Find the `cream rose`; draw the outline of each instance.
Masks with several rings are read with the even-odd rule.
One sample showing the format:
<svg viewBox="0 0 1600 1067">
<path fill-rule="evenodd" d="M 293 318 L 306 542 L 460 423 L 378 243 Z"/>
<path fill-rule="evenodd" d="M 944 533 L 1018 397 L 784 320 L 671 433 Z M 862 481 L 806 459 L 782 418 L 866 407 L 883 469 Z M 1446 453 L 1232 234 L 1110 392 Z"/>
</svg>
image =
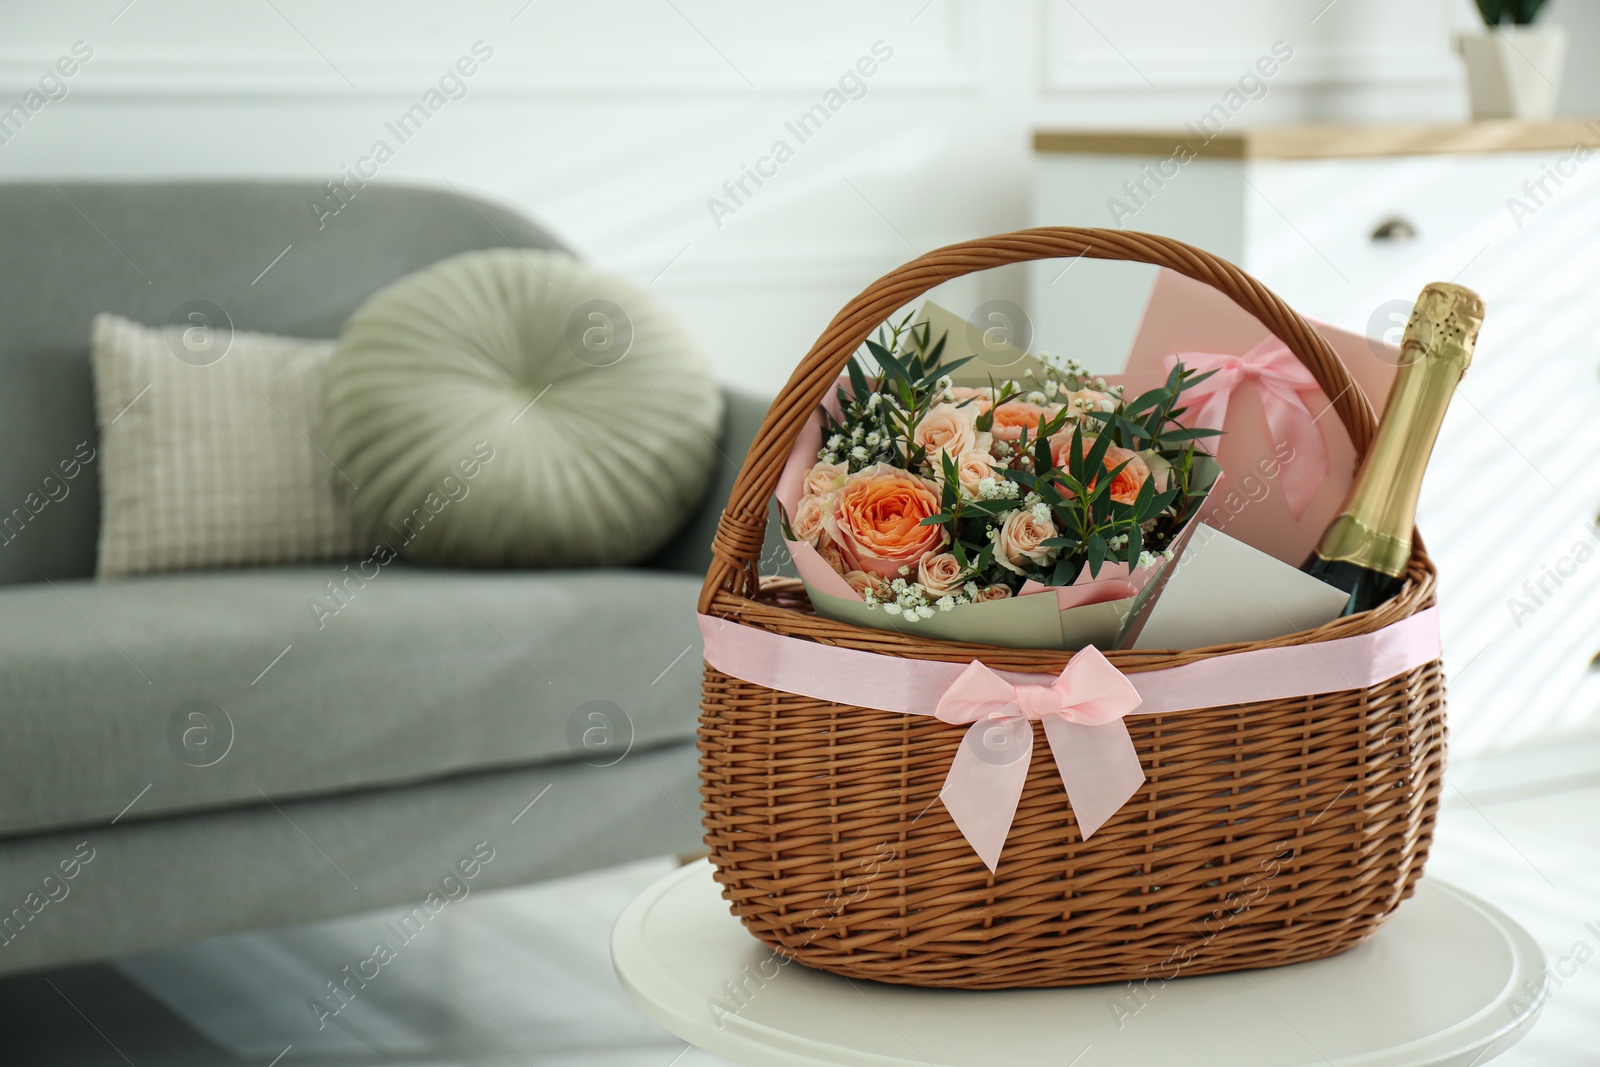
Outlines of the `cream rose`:
<svg viewBox="0 0 1600 1067">
<path fill-rule="evenodd" d="M 981 603 L 1011 598 L 1012 594 L 1008 588 L 1002 585 L 992 585 L 980 589 L 975 598 L 975 602 Z"/>
<path fill-rule="evenodd" d="M 816 545 L 825 532 L 828 507 L 827 498 L 817 495 L 807 495 L 800 499 L 791 522 L 791 528 L 796 540 Z"/>
<path fill-rule="evenodd" d="M 942 525 L 922 525 L 922 521 L 939 513 L 939 495 L 929 482 L 891 465 L 879 463 L 848 476 L 842 488 L 833 496 L 828 515 L 828 532 L 854 568 L 886 578 L 913 573 L 922 557 L 945 547 L 948 533 Z"/>
<path fill-rule="evenodd" d="M 974 451 L 962 454 L 956 461 L 957 476 L 959 487 L 975 499 L 979 494 L 979 483 L 985 478 L 995 478 L 995 464 L 991 455 L 985 451 Z"/>
<path fill-rule="evenodd" d="M 996 543 L 995 554 L 996 562 L 1015 573 L 1024 574 L 1026 564 L 1043 565 L 1054 552 L 1054 548 L 1044 547 L 1043 542 L 1058 535 L 1055 525 L 1049 518 L 1041 518 L 1031 509 L 1020 509 L 1010 513 L 1002 525 Z"/>
<path fill-rule="evenodd" d="M 847 465 L 840 463 L 817 462 L 804 476 L 802 492 L 807 495 L 824 496 L 839 488 L 847 472 Z"/>
<path fill-rule="evenodd" d="M 837 545 L 825 540 L 817 549 L 819 555 L 833 570 L 842 575 L 846 575 L 851 569 Z"/>
<path fill-rule="evenodd" d="M 919 562 L 917 570 L 917 579 L 931 598 L 960 593 L 963 583 L 964 569 L 953 554 L 945 551 L 924 556 Z"/>
<path fill-rule="evenodd" d="M 875 576 L 859 570 L 852 570 L 844 575 L 845 580 L 852 590 L 865 599 L 866 595 L 870 592 L 874 592 L 880 587 L 881 579 Z"/>
<path fill-rule="evenodd" d="M 1172 464 L 1156 450 L 1145 450 L 1137 453 L 1149 469 L 1151 478 L 1154 480 L 1156 492 L 1165 492 L 1169 487 L 1171 480 Z"/>
<path fill-rule="evenodd" d="M 919 421 L 912 433 L 913 443 L 927 450 L 930 467 L 938 472 L 942 467 L 937 454 L 946 453 L 953 459 L 978 447 L 987 448 L 987 434 L 980 434 L 976 429 L 974 412 L 969 408 L 961 408 L 945 403 L 934 405 Z"/>
</svg>

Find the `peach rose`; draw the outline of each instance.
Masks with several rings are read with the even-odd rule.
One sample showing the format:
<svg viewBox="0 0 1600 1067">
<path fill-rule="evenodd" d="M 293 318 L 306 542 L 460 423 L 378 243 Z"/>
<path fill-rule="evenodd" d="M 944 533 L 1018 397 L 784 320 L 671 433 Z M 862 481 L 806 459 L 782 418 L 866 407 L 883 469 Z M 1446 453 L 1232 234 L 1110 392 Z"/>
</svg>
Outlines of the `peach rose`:
<svg viewBox="0 0 1600 1067">
<path fill-rule="evenodd" d="M 975 426 L 976 413 L 969 408 L 961 408 L 945 403 L 934 405 L 918 422 L 912 433 L 913 443 L 927 449 L 930 466 L 936 471 L 943 467 L 937 456 L 942 452 L 955 458 L 978 447 L 987 448 L 987 434 L 979 434 Z"/>
<path fill-rule="evenodd" d="M 879 463 L 848 476 L 841 490 L 834 496 L 828 518 L 828 532 L 855 568 L 884 577 L 898 576 L 902 567 L 910 574 L 923 557 L 946 546 L 947 533 L 942 525 L 921 525 L 922 520 L 939 513 L 939 495 L 927 481 L 887 464 Z"/>
<path fill-rule="evenodd" d="M 828 510 L 826 498 L 818 495 L 808 495 L 802 497 L 797 506 L 791 522 L 791 528 L 796 540 L 816 545 L 826 530 L 826 518 Z"/>
<path fill-rule="evenodd" d="M 952 553 L 940 552 L 925 556 L 918 562 L 917 579 L 932 599 L 959 593 L 963 584 L 964 569 Z"/>
<path fill-rule="evenodd" d="M 1108 393 L 1090 388 L 1085 388 L 1074 391 L 1061 390 L 1067 409 L 1074 413 L 1093 411 L 1111 411 L 1115 406 L 1115 398 Z"/>
<path fill-rule="evenodd" d="M 987 411 L 993 406 L 994 393 L 990 387 L 953 387 L 945 392 L 952 404 L 959 405 L 959 410 L 975 416 Z"/>
<path fill-rule="evenodd" d="M 846 464 L 819 462 L 805 474 L 802 492 L 808 495 L 823 496 L 837 489 L 847 473 Z"/>
<path fill-rule="evenodd" d="M 878 577 L 859 570 L 852 570 L 844 574 L 845 581 L 849 584 L 852 590 L 865 599 L 866 595 L 877 590 L 881 581 Z"/>
<path fill-rule="evenodd" d="M 985 451 L 973 451 L 962 455 L 956 460 L 957 477 L 960 488 L 976 498 L 979 493 L 979 484 L 982 479 L 996 477 L 994 459 Z"/>
<path fill-rule="evenodd" d="M 1115 476 L 1110 493 L 1111 500 L 1123 504 L 1132 504 L 1137 498 L 1140 489 L 1153 472 L 1141 454 L 1116 446 L 1109 446 L 1103 460 L 1104 469 L 1111 471 L 1126 461 L 1127 465 Z M 1053 460 L 1057 467 L 1066 468 L 1072 433 L 1064 431 L 1050 438 Z M 1083 438 L 1083 453 L 1088 454 L 1096 438 L 1087 436 Z M 1163 479 L 1158 479 L 1155 488 L 1161 491 Z M 1091 479 L 1088 488 L 1092 490 L 1097 480 Z"/>
<path fill-rule="evenodd" d="M 1018 400 L 1011 400 L 995 409 L 991 431 L 995 439 L 1010 442 L 1019 441 L 1025 429 L 1031 440 L 1036 437 L 1041 421 L 1048 422 L 1054 413 L 1051 408 Z"/>
<path fill-rule="evenodd" d="M 1113 446 L 1106 451 L 1105 467 L 1108 471 L 1127 463 L 1115 477 L 1109 494 L 1112 500 L 1125 505 L 1135 503 L 1141 488 L 1151 476 L 1150 468 L 1138 454 L 1123 448 Z"/>
<path fill-rule="evenodd" d="M 1011 598 L 1012 594 L 1008 588 L 1002 585 L 992 585 L 980 589 L 975 598 L 975 602 L 980 603 Z"/>
<path fill-rule="evenodd" d="M 995 549 L 995 561 L 1007 569 L 1019 574 L 1025 573 L 1025 564 L 1043 565 L 1056 550 L 1042 545 L 1045 540 L 1058 536 L 1058 531 L 1050 518 L 1041 518 L 1031 509 L 1020 509 L 1010 513 L 1001 527 Z"/>
</svg>

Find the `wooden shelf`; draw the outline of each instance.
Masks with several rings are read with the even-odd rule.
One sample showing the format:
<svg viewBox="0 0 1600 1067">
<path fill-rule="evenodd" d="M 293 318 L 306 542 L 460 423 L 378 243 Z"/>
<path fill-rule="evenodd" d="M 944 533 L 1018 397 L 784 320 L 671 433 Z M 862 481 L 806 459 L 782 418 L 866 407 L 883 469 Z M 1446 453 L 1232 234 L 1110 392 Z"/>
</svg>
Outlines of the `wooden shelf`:
<svg viewBox="0 0 1600 1067">
<path fill-rule="evenodd" d="M 1165 158 L 1185 146 L 1200 157 L 1218 159 L 1302 159 L 1565 150 L 1581 144 L 1600 149 L 1600 120 L 1571 118 L 1545 121 L 1494 120 L 1458 125 L 1330 126 L 1281 127 L 1218 133 L 1207 140 L 1206 131 L 1197 127 L 1168 131 L 1094 130 L 1037 130 L 1034 135 L 1034 150 L 1038 153 L 1153 156 Z"/>
</svg>

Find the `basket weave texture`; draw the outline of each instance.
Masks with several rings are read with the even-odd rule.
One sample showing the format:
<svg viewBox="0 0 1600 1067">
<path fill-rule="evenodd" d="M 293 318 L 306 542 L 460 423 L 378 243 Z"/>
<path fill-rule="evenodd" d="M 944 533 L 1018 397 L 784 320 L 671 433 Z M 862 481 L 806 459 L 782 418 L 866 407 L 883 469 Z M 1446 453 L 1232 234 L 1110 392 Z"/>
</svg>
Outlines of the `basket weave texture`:
<svg viewBox="0 0 1600 1067">
<path fill-rule="evenodd" d="M 982 989 L 1147 981 L 1301 962 L 1341 952 L 1370 936 L 1415 889 L 1431 840 L 1442 784 L 1445 743 L 1443 676 L 1438 660 L 1369 688 L 1125 720 L 1148 781 L 1088 842 L 1081 838 L 1038 723 L 1030 772 L 998 868 L 991 875 L 937 798 L 965 730 L 934 719 L 824 702 L 733 678 L 706 665 L 699 735 L 705 840 L 724 896 L 752 934 L 789 958 L 848 977 L 919 986 Z M 776 399 L 748 454 L 718 531 L 700 605 L 702 613 L 783 635 L 893 656 L 963 663 L 975 659 L 1002 670 L 1059 674 L 1069 653 L 962 644 L 852 626 L 814 616 L 797 581 L 756 576 L 769 500 L 796 436 L 851 356 L 879 324 L 937 283 L 989 266 L 1053 257 L 1117 259 L 1158 264 L 1214 286 L 1259 319 L 1314 374 L 1362 454 L 1375 430 L 1371 408 L 1323 337 L 1262 284 L 1221 259 L 1170 238 L 1115 230 L 1046 228 L 1003 235 L 936 249 L 873 283 L 835 318 Z M 1230 652 L 1320 642 L 1374 631 L 1433 605 L 1434 570 L 1418 539 L 1403 592 L 1378 609 L 1271 641 L 1190 650 L 1107 652 L 1125 674 L 1174 667 Z"/>
</svg>

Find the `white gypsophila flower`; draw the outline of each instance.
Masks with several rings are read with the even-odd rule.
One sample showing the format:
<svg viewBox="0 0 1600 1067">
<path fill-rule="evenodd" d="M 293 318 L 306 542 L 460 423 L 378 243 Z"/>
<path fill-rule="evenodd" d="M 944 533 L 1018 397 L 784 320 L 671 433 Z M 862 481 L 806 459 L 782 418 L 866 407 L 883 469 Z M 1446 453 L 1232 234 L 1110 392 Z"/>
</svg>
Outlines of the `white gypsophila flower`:
<svg viewBox="0 0 1600 1067">
<path fill-rule="evenodd" d="M 1099 410 L 1105 412 L 1111 412 L 1115 410 L 1117 404 L 1114 400 L 1107 398 L 1099 402 Z"/>
<path fill-rule="evenodd" d="M 979 589 L 976 581 L 968 580 L 963 587 L 963 591 L 966 597 L 974 598 L 978 595 Z"/>
<path fill-rule="evenodd" d="M 1047 522 L 1051 520 L 1051 512 L 1049 507 L 1042 502 L 1033 504 L 1029 510 L 1035 519 L 1040 522 Z"/>
<path fill-rule="evenodd" d="M 1042 496 L 1036 492 L 1029 490 L 1022 499 L 1024 506 L 1032 507 L 1042 502 L 1043 500 Z"/>
<path fill-rule="evenodd" d="M 867 459 L 869 454 L 867 449 L 859 444 L 850 449 L 850 456 L 854 459 L 863 461 Z"/>
<path fill-rule="evenodd" d="M 950 595 L 946 595 L 939 598 L 936 602 L 936 607 L 941 611 L 947 612 L 953 609 L 956 605 L 955 599 Z"/>
<path fill-rule="evenodd" d="M 897 603 L 891 602 L 886 602 L 882 605 L 882 609 L 886 614 L 897 616 L 902 613 L 902 609 Z"/>
<path fill-rule="evenodd" d="M 878 393 L 872 393 L 868 399 L 866 405 L 869 410 L 878 407 L 882 401 L 882 394 Z"/>
<path fill-rule="evenodd" d="M 857 426 L 851 430 L 850 438 L 852 442 L 858 442 L 862 439 L 864 432 L 863 427 Z"/>
<path fill-rule="evenodd" d="M 1175 557 L 1175 548 L 1169 547 L 1162 551 L 1161 556 L 1166 560 L 1170 562 Z"/>
<path fill-rule="evenodd" d="M 953 387 L 953 379 L 948 375 L 944 375 L 939 378 L 936 383 L 936 388 L 942 391 L 950 391 Z"/>
<path fill-rule="evenodd" d="M 870 447 L 875 447 L 882 443 L 882 435 L 877 431 L 869 431 L 865 437 L 865 444 Z"/>
<path fill-rule="evenodd" d="M 1047 399 L 1044 393 L 1039 391 L 1032 391 L 1027 394 L 1025 398 L 1028 403 L 1039 405 L 1043 405 Z"/>
</svg>

